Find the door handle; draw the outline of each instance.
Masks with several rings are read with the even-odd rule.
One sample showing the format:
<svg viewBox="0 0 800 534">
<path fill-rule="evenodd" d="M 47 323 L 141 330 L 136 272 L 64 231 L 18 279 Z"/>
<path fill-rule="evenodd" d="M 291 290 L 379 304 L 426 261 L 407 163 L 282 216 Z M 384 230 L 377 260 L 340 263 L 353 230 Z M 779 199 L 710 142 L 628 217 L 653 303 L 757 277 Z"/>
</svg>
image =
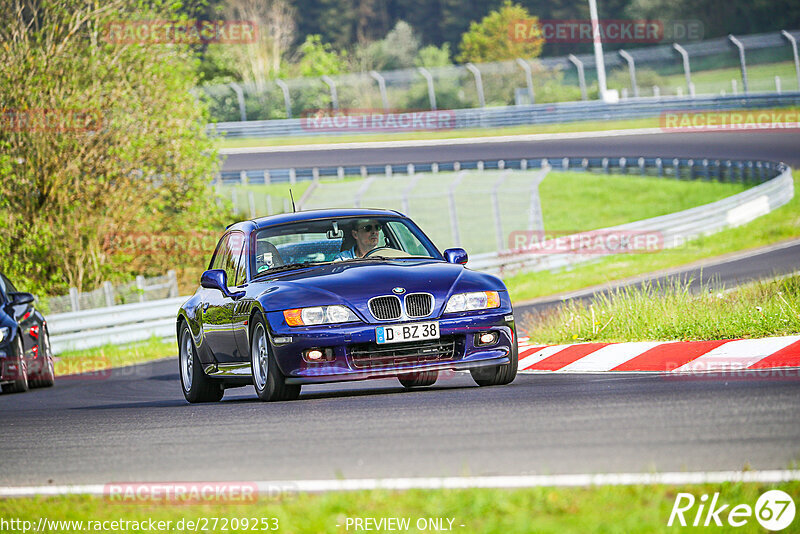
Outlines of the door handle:
<svg viewBox="0 0 800 534">
<path fill-rule="evenodd" d="M 203 305 L 203 312 L 206 312 L 210 304 L 209 302 L 205 302 Z"/>
</svg>

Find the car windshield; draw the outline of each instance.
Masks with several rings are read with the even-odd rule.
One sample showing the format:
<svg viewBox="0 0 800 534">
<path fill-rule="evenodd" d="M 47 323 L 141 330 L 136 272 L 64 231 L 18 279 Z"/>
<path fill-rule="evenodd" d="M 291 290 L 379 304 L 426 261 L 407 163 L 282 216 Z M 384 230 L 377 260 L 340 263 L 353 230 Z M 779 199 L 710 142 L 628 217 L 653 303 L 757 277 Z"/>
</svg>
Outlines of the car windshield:
<svg viewBox="0 0 800 534">
<path fill-rule="evenodd" d="M 256 275 L 267 272 L 273 272 L 282 268 L 343 261 L 356 261 L 365 259 L 442 258 L 441 254 L 425 235 L 408 219 L 385 217 L 362 217 L 358 218 L 343 218 L 303 221 L 266 228 L 257 232 L 254 253 L 251 257 L 251 272 Z"/>
</svg>

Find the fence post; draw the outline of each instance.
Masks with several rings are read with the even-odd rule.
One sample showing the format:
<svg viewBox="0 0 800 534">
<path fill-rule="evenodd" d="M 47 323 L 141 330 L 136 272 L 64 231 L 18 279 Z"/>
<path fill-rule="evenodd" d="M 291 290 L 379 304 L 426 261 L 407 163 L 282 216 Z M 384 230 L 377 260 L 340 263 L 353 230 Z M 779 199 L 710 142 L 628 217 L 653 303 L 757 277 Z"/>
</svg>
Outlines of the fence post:
<svg viewBox="0 0 800 534">
<path fill-rule="evenodd" d="M 677 43 L 673 43 L 673 47 L 682 57 L 684 71 L 687 89 L 692 97 L 692 85 L 691 76 L 690 61 L 688 53 L 682 46 Z"/>
<path fill-rule="evenodd" d="M 242 88 L 236 82 L 231 82 L 229 85 L 236 94 L 239 108 L 241 121 L 243 122 L 247 121 L 246 110 L 244 96 Z"/>
<path fill-rule="evenodd" d="M 461 246 L 460 234 L 459 230 L 455 198 L 455 190 L 466 174 L 466 172 L 460 172 L 450 185 L 448 192 L 449 211 L 454 242 L 455 246 L 457 247 Z"/>
<path fill-rule="evenodd" d="M 294 168 L 290 168 L 289 172 L 290 178 L 290 183 L 293 187 L 296 183 L 296 169 Z"/>
<path fill-rule="evenodd" d="M 73 312 L 79 311 L 80 308 L 79 303 L 79 293 L 76 287 L 70 287 L 69 292 L 70 301 L 71 307 Z"/>
<path fill-rule="evenodd" d="M 781 30 L 781 35 L 788 40 L 792 49 L 795 66 L 797 80 L 798 86 L 798 90 L 800 90 L 800 59 L 798 55 L 798 49 L 797 42 L 794 36 L 785 30 Z"/>
<path fill-rule="evenodd" d="M 528 62 L 521 58 L 516 58 L 517 64 L 524 70 L 526 78 L 526 82 L 528 90 L 530 100 L 530 104 L 535 104 L 535 97 L 532 77 L 532 73 L 530 65 Z"/>
<path fill-rule="evenodd" d="M 433 79 L 432 75 L 429 70 L 423 67 L 418 67 L 418 70 L 422 76 L 426 79 L 429 99 L 431 110 L 436 111 L 437 107 L 435 91 Z"/>
<path fill-rule="evenodd" d="M 749 94 L 748 93 L 748 81 L 746 65 L 745 54 L 745 49 L 743 44 L 733 35 L 729 33 L 728 38 L 732 44 L 733 44 L 738 48 L 740 63 L 741 73 L 743 85 L 743 90 L 745 95 Z"/>
<path fill-rule="evenodd" d="M 249 202 L 250 212 L 251 218 L 255 219 L 257 216 L 256 209 L 254 192 L 249 190 L 248 194 L 249 198 Z"/>
<path fill-rule="evenodd" d="M 238 214 L 238 199 L 237 190 L 235 186 L 234 188 L 233 186 L 231 195 L 233 207 L 233 214 L 236 215 Z"/>
<path fill-rule="evenodd" d="M 105 299 L 107 307 L 111 307 L 115 305 L 114 292 L 113 285 L 108 281 L 104 281 L 102 285 L 104 292 Z"/>
<path fill-rule="evenodd" d="M 271 195 L 266 195 L 266 203 L 267 215 L 271 216 L 272 214 L 273 216 L 273 206 L 272 199 Z"/>
<path fill-rule="evenodd" d="M 175 298 L 179 296 L 179 291 L 177 277 L 175 270 L 169 270 L 167 273 L 170 285 L 169 292 L 168 294 L 169 298 Z"/>
<path fill-rule="evenodd" d="M 776 92 L 779 96 L 781 93 L 781 81 L 780 76 L 775 75 L 777 76 L 774 77 L 775 81 Z"/>
<path fill-rule="evenodd" d="M 136 276 L 136 286 L 139 291 L 139 302 L 145 302 L 144 292 L 145 290 L 145 278 L 141 275 Z"/>
<path fill-rule="evenodd" d="M 738 93 L 738 84 L 736 79 L 731 79 L 732 94 L 735 95 L 739 94 Z"/>
<path fill-rule="evenodd" d="M 505 250 L 503 242 L 503 233 L 501 215 L 498 194 L 498 190 L 511 173 L 511 171 L 505 171 L 497 181 L 493 185 L 491 193 L 493 210 L 494 214 L 497 245 L 498 252 Z"/>
<path fill-rule="evenodd" d="M 478 95 L 479 103 L 480 107 L 486 107 L 485 99 L 484 90 L 481 73 L 477 67 L 472 63 L 468 63 L 464 66 L 473 74 L 475 81 Z"/>
<path fill-rule="evenodd" d="M 374 70 L 369 72 L 370 76 L 378 82 L 380 92 L 384 111 L 388 113 L 389 111 L 388 99 L 384 77 L 378 72 Z"/>
<path fill-rule="evenodd" d="M 539 191 L 539 186 L 550 170 L 550 166 L 544 166 L 542 170 L 536 173 L 531 182 L 529 216 L 529 231 L 536 231 L 541 233 L 541 239 L 544 240 L 544 228 Z"/>
<path fill-rule="evenodd" d="M 584 68 L 583 62 L 577 58 L 574 54 L 569 54 L 568 59 L 576 66 L 578 74 L 580 87 L 582 98 L 584 101 L 588 100 L 585 77 Z"/>
<path fill-rule="evenodd" d="M 626 51 L 621 48 L 618 52 L 628 63 L 631 85 L 634 97 L 639 97 L 639 92 L 637 83 L 636 78 L 636 74 L 634 58 Z"/>
<path fill-rule="evenodd" d="M 284 81 L 280 79 L 276 79 L 276 83 L 281 89 L 283 93 L 286 113 L 288 119 L 292 118 L 291 100 L 288 85 Z"/>
<path fill-rule="evenodd" d="M 338 111 L 339 107 L 336 85 L 335 81 L 328 75 L 325 75 L 320 78 L 329 87 L 332 103 L 332 109 Z"/>
</svg>

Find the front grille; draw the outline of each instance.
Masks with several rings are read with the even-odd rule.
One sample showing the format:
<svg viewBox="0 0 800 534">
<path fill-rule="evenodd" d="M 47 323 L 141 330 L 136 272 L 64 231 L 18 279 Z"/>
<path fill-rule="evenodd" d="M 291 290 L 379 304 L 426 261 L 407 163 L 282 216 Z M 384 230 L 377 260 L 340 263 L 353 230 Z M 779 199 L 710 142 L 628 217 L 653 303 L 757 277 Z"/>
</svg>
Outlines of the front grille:
<svg viewBox="0 0 800 534">
<path fill-rule="evenodd" d="M 374 298 L 369 301 L 369 305 L 370 311 L 375 318 L 379 320 L 388 320 L 399 319 L 402 313 L 400 301 L 398 297 L 391 295 L 389 296 L 383 296 Z"/>
<path fill-rule="evenodd" d="M 433 298 L 430 294 L 424 293 L 414 293 L 406 296 L 405 301 L 406 312 L 408 316 L 412 318 L 425 317 L 431 315 L 433 303 Z"/>
<path fill-rule="evenodd" d="M 444 336 L 440 339 L 389 345 L 372 343 L 356 344 L 349 346 L 348 351 L 354 367 L 358 369 L 391 367 L 391 366 L 448 361 L 455 359 L 457 349 L 455 336 Z"/>
</svg>

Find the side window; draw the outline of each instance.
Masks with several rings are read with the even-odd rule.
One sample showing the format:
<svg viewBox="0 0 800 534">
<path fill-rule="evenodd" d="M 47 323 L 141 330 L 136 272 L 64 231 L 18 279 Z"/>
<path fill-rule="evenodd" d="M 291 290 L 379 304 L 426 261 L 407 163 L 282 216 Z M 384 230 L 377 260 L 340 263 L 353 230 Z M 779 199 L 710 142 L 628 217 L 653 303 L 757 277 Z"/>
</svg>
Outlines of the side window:
<svg viewBox="0 0 800 534">
<path fill-rule="evenodd" d="M 410 254 L 422 256 L 430 256 L 430 254 L 421 243 L 411 232 L 405 224 L 398 222 L 389 222 L 388 225 L 399 241 L 402 249 Z"/>
<path fill-rule="evenodd" d="M 209 269 L 225 269 L 225 266 L 229 261 L 227 257 L 228 247 L 228 242 L 231 234 L 225 234 L 218 244 L 210 265 Z"/>
<path fill-rule="evenodd" d="M 232 232 L 229 236 L 227 251 L 227 260 L 224 268 L 226 272 L 229 286 L 238 286 L 244 283 L 244 268 L 242 258 L 242 254 L 244 247 L 244 234 L 241 232 Z"/>
<path fill-rule="evenodd" d="M 8 300 L 7 297 L 7 293 L 5 281 L 6 280 L 4 276 L 0 274 L 0 302 L 4 302 Z"/>
<path fill-rule="evenodd" d="M 16 288 L 9 279 L 4 276 L 6 275 L 0 275 L 0 279 L 2 280 L 2 285 L 5 285 L 4 292 L 9 293 L 15 293 L 19 291 Z"/>
</svg>

